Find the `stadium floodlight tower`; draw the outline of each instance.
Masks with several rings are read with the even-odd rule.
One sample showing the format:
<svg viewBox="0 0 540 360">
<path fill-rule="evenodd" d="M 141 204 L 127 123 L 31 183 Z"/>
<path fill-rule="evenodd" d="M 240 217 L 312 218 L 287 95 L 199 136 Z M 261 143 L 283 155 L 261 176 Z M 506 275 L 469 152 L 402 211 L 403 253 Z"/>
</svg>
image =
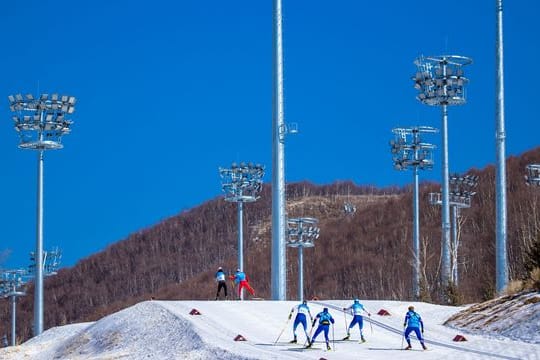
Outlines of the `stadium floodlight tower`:
<svg viewBox="0 0 540 360">
<path fill-rule="evenodd" d="M 527 175 L 525 175 L 526 185 L 540 186 L 540 164 L 530 164 L 526 166 Z"/>
<path fill-rule="evenodd" d="M 8 96 L 11 111 L 14 113 L 13 118 L 15 130 L 20 134 L 20 149 L 38 150 L 37 211 L 37 229 L 36 250 L 37 258 L 36 262 L 37 268 L 36 272 L 34 302 L 34 336 L 41 334 L 43 330 L 43 276 L 42 272 L 43 234 L 43 163 L 45 150 L 52 150 L 64 148 L 61 142 L 63 136 L 69 133 L 73 122 L 67 119 L 75 110 L 75 97 L 66 95 L 52 94 L 42 94 L 36 99 L 31 93 L 24 96 L 19 94 Z"/>
<path fill-rule="evenodd" d="M 457 174 L 452 174 L 449 179 L 450 192 L 449 195 L 449 203 L 452 210 L 452 230 L 451 253 L 451 280 L 456 287 L 459 283 L 458 260 L 458 252 L 460 241 L 458 233 L 459 227 L 460 209 L 471 207 L 472 196 L 473 196 L 477 193 L 473 190 L 478 186 L 478 175 L 466 175 L 462 176 Z M 433 205 L 442 205 L 441 193 L 430 193 L 430 203 Z"/>
<path fill-rule="evenodd" d="M 238 205 L 238 268 L 242 271 L 244 270 L 243 261 L 243 203 L 256 201 L 259 197 L 258 195 L 262 188 L 262 179 L 264 175 L 264 166 L 257 164 L 240 162 L 240 164 L 232 163 L 231 168 L 219 168 L 219 172 L 222 180 L 222 189 L 225 193 L 225 201 L 236 202 Z M 243 300 L 243 290 L 240 295 L 241 300 Z"/>
<path fill-rule="evenodd" d="M 440 56 L 419 57 L 414 62 L 417 68 L 416 74 L 413 78 L 415 88 L 420 92 L 416 98 L 424 104 L 432 106 L 441 106 L 442 112 L 442 159 L 441 163 L 442 171 L 442 219 L 441 224 L 442 228 L 441 251 L 441 281 L 444 289 L 448 288 L 450 277 L 450 228 L 449 183 L 448 138 L 448 105 L 461 105 L 466 103 L 465 85 L 469 82 L 464 75 L 464 67 L 472 62 L 471 58 L 455 55 L 445 55 Z"/>
<path fill-rule="evenodd" d="M 22 269 L 18 269 L 14 270 L 6 270 L 2 272 L 0 293 L 2 297 L 9 298 L 11 303 L 11 346 L 16 346 L 16 310 L 17 298 L 27 295 L 25 294 L 24 287 L 26 283 L 25 278 L 27 274 L 26 270 Z"/>
<path fill-rule="evenodd" d="M 414 184 L 413 191 L 413 251 L 414 255 L 413 278 L 413 294 L 415 299 L 420 299 L 420 267 L 419 212 L 419 192 L 418 169 L 425 170 L 429 170 L 433 168 L 433 152 L 435 145 L 423 142 L 422 143 L 421 134 L 437 133 L 438 129 L 432 127 L 422 126 L 405 128 L 394 128 L 392 131 L 396 137 L 390 143 L 394 166 L 395 170 L 406 170 L 412 167 Z"/>
<path fill-rule="evenodd" d="M 303 247 L 314 247 L 314 241 L 320 236 L 320 228 L 317 226 L 318 220 L 314 218 L 306 217 L 289 219 L 288 220 L 288 239 L 287 246 L 292 247 L 298 247 L 298 298 L 301 303 L 304 299 L 303 282 Z"/>
</svg>

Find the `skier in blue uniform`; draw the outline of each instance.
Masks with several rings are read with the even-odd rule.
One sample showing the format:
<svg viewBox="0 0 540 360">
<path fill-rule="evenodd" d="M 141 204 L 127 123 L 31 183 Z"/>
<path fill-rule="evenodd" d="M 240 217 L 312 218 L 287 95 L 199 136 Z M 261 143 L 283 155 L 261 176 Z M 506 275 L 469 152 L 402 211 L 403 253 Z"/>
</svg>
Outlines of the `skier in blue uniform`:
<svg viewBox="0 0 540 360">
<path fill-rule="evenodd" d="M 308 340 L 308 345 L 305 347 L 310 348 L 320 332 L 324 331 L 325 339 L 328 351 L 330 348 L 328 335 L 330 324 L 334 324 L 335 321 L 328 311 L 328 308 L 324 308 L 322 312 L 318 313 L 315 318 L 312 322 L 312 327 L 314 327 L 318 318 L 319 320 L 319 324 L 311 340 Z"/>
<path fill-rule="evenodd" d="M 309 342 L 309 336 L 307 332 L 307 323 L 306 318 L 308 314 L 311 322 L 313 319 L 306 301 L 305 299 L 302 303 L 292 308 L 289 316 L 289 320 L 291 319 L 294 312 L 296 309 L 297 313 L 294 321 L 293 328 L 294 339 L 289 343 L 297 343 L 297 335 L 296 330 L 299 324 L 302 324 L 307 339 Z"/>
<path fill-rule="evenodd" d="M 367 316 L 372 316 L 359 301 L 358 299 L 354 299 L 354 301 L 352 305 L 346 308 L 343 308 L 343 311 L 351 311 L 353 318 L 347 329 L 347 336 L 342 340 L 348 340 L 350 337 L 350 331 L 357 323 L 360 331 L 361 342 L 366 342 L 362 332 L 363 328 L 363 321 L 362 310 L 369 315 Z"/>
<path fill-rule="evenodd" d="M 424 331 L 424 325 L 420 315 L 414 311 L 414 306 L 409 306 L 408 311 L 405 317 L 404 324 L 405 331 L 404 335 L 408 345 L 405 349 L 410 351 L 411 347 L 410 334 L 413 330 L 414 331 L 424 350 L 428 349 L 427 348 L 424 343 L 424 339 L 423 339 L 422 335 Z"/>
</svg>

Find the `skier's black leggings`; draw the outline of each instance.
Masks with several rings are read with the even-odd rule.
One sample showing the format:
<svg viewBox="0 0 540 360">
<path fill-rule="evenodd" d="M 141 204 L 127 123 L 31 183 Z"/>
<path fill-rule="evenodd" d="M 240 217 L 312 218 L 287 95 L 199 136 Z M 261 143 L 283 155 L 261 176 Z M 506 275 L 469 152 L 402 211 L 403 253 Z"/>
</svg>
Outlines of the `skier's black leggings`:
<svg viewBox="0 0 540 360">
<path fill-rule="evenodd" d="M 227 288 L 226 281 L 219 281 L 218 283 L 218 287 L 216 295 L 216 297 L 219 297 L 220 291 L 223 287 L 224 291 L 225 297 L 227 297 Z"/>
</svg>

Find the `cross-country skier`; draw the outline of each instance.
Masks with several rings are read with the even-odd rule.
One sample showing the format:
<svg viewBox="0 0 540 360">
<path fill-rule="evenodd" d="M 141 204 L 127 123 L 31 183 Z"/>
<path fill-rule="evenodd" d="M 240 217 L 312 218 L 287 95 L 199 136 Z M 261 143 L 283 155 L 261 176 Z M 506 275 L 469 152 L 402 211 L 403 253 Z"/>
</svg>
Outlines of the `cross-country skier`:
<svg viewBox="0 0 540 360">
<path fill-rule="evenodd" d="M 424 339 L 423 339 L 422 335 L 424 331 L 424 327 L 423 322 L 420 315 L 414 311 L 414 306 L 409 306 L 408 311 L 405 317 L 404 324 L 405 331 L 404 335 L 408 345 L 405 349 L 410 351 L 411 347 L 410 334 L 413 330 L 414 331 L 424 350 L 428 349 L 427 348 L 424 343 Z"/>
<path fill-rule="evenodd" d="M 253 296 L 255 293 L 253 289 L 248 282 L 249 280 L 248 276 L 242 271 L 238 268 L 235 274 L 236 275 L 229 277 L 234 280 L 235 284 L 238 284 L 238 297 L 241 298 L 241 293 L 243 288 L 245 287 L 250 293 Z"/>
<path fill-rule="evenodd" d="M 353 318 L 347 329 L 347 336 L 342 340 L 348 340 L 350 337 L 350 331 L 357 323 L 359 326 L 361 342 L 366 342 L 362 332 L 363 328 L 363 321 L 362 310 L 369 315 L 367 316 L 372 316 L 359 301 L 358 299 L 354 299 L 354 301 L 352 305 L 346 308 L 343 308 L 344 311 L 351 311 Z"/>
<path fill-rule="evenodd" d="M 215 300 L 218 300 L 220 293 L 220 292 L 223 287 L 225 298 L 226 299 L 228 298 L 226 281 L 226 277 L 225 273 L 222 268 L 223 267 L 218 267 L 218 269 L 215 275 L 215 279 L 218 284 L 216 296 Z"/>
<path fill-rule="evenodd" d="M 313 328 L 318 318 L 319 320 L 319 324 L 311 340 L 308 339 L 308 343 L 307 348 L 310 348 L 318 335 L 322 331 L 324 331 L 325 339 L 328 351 L 330 348 L 328 335 L 330 324 L 334 324 L 335 321 L 328 311 L 328 308 L 324 308 L 322 312 L 318 313 L 315 318 L 312 322 L 312 326 Z"/>
<path fill-rule="evenodd" d="M 302 324 L 306 337 L 309 342 L 309 336 L 307 332 L 307 323 L 306 318 L 308 314 L 311 322 L 313 319 L 306 301 L 305 299 L 302 303 L 292 308 L 289 316 L 289 320 L 291 319 L 294 312 L 296 309 L 297 313 L 294 321 L 293 328 L 294 339 L 289 343 L 297 343 L 297 335 L 296 330 L 299 324 Z"/>
</svg>

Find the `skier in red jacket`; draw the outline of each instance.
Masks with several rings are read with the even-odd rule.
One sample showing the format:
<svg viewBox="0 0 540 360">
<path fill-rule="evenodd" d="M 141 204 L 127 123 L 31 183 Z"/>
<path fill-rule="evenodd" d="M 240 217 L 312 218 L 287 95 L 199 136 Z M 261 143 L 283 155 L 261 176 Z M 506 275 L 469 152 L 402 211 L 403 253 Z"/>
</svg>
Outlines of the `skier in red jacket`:
<svg viewBox="0 0 540 360">
<path fill-rule="evenodd" d="M 254 290 L 249 284 L 249 279 L 247 275 L 242 271 L 238 268 L 235 274 L 236 275 L 229 277 L 236 282 L 234 283 L 239 285 L 238 288 L 238 297 L 241 298 L 242 290 L 245 287 L 253 297 L 254 293 L 255 294 Z"/>
</svg>

